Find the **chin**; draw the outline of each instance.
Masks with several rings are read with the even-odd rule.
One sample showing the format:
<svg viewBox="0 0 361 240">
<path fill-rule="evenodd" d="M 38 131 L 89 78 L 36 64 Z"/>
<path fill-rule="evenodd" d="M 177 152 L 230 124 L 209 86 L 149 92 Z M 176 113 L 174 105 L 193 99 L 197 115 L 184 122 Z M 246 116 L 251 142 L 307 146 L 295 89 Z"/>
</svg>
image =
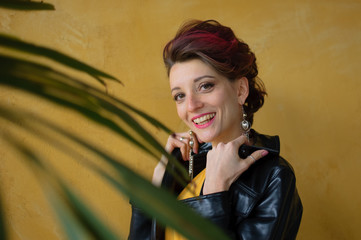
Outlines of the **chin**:
<svg viewBox="0 0 361 240">
<path fill-rule="evenodd" d="M 197 131 L 196 133 L 199 141 L 204 142 L 212 142 L 215 137 L 213 135 L 209 136 L 211 135 L 200 134 L 197 134 Z"/>
<path fill-rule="evenodd" d="M 217 132 L 216 132 L 212 129 L 197 129 L 197 128 L 193 126 L 191 127 L 189 126 L 192 131 L 196 134 L 198 141 L 203 142 L 211 142 L 218 136 Z"/>
</svg>

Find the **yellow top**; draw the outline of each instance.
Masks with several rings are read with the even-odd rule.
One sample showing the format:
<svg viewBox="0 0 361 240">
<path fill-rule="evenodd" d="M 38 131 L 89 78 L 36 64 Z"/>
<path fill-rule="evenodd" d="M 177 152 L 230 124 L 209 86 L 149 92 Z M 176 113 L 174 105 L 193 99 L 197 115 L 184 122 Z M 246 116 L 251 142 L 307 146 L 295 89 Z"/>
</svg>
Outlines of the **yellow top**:
<svg viewBox="0 0 361 240">
<path fill-rule="evenodd" d="M 198 196 L 200 195 L 200 192 L 205 179 L 205 169 L 199 173 L 186 188 L 184 188 L 182 192 L 178 195 L 178 200 L 181 200 Z M 165 239 L 168 240 L 185 240 L 185 238 L 173 230 L 169 228 L 166 228 L 165 233 Z"/>
</svg>

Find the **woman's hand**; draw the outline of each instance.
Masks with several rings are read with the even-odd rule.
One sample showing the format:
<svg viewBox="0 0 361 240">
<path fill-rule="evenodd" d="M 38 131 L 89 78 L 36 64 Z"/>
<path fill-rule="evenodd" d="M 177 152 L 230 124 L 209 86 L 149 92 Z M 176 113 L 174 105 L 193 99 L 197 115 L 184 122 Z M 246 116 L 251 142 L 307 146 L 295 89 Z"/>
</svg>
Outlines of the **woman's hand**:
<svg viewBox="0 0 361 240">
<path fill-rule="evenodd" d="M 238 155 L 238 151 L 239 147 L 243 144 L 249 144 L 246 137 L 243 135 L 234 140 L 225 144 L 220 142 L 217 146 L 213 146 L 212 150 L 209 151 L 207 155 L 206 178 L 203 190 L 203 194 L 209 194 L 228 190 L 232 183 L 256 161 L 261 158 L 267 155 L 269 153 L 265 150 L 259 150 L 254 152 L 249 156 L 245 159 L 241 159 Z"/>
<path fill-rule="evenodd" d="M 189 132 L 183 132 L 181 133 L 175 133 L 169 136 L 166 144 L 165 149 L 168 153 L 170 153 L 176 148 L 180 148 L 181 154 L 184 161 L 189 160 L 189 151 L 190 149 L 189 142 L 191 138 Z M 157 165 L 154 170 L 152 182 L 155 186 L 160 186 L 162 181 L 168 160 L 163 154 L 160 161 Z M 193 133 L 192 135 L 194 144 L 193 147 L 193 151 L 194 153 L 198 153 L 198 147 L 199 145 L 198 140 L 194 132 Z"/>
</svg>

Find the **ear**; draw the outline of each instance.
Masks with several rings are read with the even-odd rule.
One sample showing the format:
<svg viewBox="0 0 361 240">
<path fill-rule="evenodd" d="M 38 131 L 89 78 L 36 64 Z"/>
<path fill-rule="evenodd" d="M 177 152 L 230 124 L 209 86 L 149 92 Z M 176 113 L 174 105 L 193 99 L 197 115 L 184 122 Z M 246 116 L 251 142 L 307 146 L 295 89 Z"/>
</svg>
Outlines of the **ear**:
<svg viewBox="0 0 361 240">
<path fill-rule="evenodd" d="M 248 79 L 246 77 L 242 77 L 238 79 L 237 78 L 236 83 L 238 98 L 238 103 L 241 105 L 243 105 L 245 102 L 248 96 L 249 92 L 249 88 Z"/>
</svg>

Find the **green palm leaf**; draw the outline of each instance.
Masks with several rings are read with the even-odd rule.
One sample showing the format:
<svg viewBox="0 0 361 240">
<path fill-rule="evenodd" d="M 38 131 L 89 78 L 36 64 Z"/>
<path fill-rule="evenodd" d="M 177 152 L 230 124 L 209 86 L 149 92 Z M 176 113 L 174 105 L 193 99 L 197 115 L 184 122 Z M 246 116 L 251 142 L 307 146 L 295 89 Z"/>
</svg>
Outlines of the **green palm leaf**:
<svg viewBox="0 0 361 240">
<path fill-rule="evenodd" d="M 188 177 L 186 172 L 175 159 L 170 156 L 159 143 L 137 120 L 138 117 L 170 134 L 171 130 L 152 117 L 121 100 L 110 96 L 103 92 L 79 80 L 44 65 L 31 61 L 0 54 L 0 85 L 18 89 L 37 96 L 45 100 L 67 108 L 78 113 L 96 123 L 109 129 L 158 160 L 160 154 L 166 155 L 181 171 L 181 176 L 172 171 L 178 181 L 185 185 L 185 181 Z M 99 146 L 95 146 L 55 124 L 39 117 L 12 109 L 6 108 L 0 105 L 0 117 L 17 125 L 18 128 L 22 128 L 68 154 L 74 159 L 80 159 L 76 145 L 93 153 L 113 170 L 113 174 L 89 161 L 84 164 L 121 193 L 129 197 L 131 201 L 146 212 L 150 216 L 156 217 L 158 221 L 178 231 L 190 239 L 228 239 L 223 232 L 207 220 L 201 217 L 175 199 L 170 193 L 155 187 L 149 182 L 122 164 L 121 159 L 108 155 Z M 117 237 L 86 204 L 64 181 L 48 164 L 46 160 L 42 160 L 33 150 L 16 139 L 13 134 L 9 133 L 1 136 L 7 141 L 18 151 L 24 155 L 24 160 L 28 160 L 35 172 L 48 179 L 51 186 L 45 186 L 45 191 L 69 239 L 81 239 L 91 236 L 97 239 L 116 239 Z M 78 71 L 87 73 L 105 86 L 103 78 L 119 82 L 117 78 L 52 49 L 25 42 L 0 33 L 0 47 L 17 51 L 35 56 L 41 56 Z M 71 140 L 73 144 L 65 144 L 52 137 L 48 131 L 54 131 Z M 4 219 L 0 215 L 0 239 L 6 239 Z M 21 124 L 15 119 L 22 119 Z"/>
<path fill-rule="evenodd" d="M 49 67 L 27 61 L 0 55 L 0 84 L 2 84 L 20 89 L 42 97 L 47 100 L 75 110 L 87 118 L 110 129 L 134 144 L 154 157 L 158 159 L 157 153 L 161 153 L 167 156 L 169 160 L 173 162 L 179 170 L 183 177 L 175 176 L 180 183 L 185 183 L 184 179 L 188 178 L 187 172 L 182 168 L 180 164 L 171 157 L 163 148 L 152 135 L 147 132 L 131 115 L 127 113 L 127 110 L 131 110 L 138 114 L 140 111 L 112 98 L 96 89 L 77 80 L 54 70 Z M 119 123 L 108 117 L 111 114 L 121 121 Z M 160 127 L 168 131 L 163 125 L 157 124 L 156 127 Z M 147 117 L 144 113 L 141 117 Z M 154 123 L 154 118 L 150 120 Z M 173 169 L 171 173 L 175 173 Z"/>
<path fill-rule="evenodd" d="M 64 65 L 70 68 L 88 73 L 90 75 L 95 77 L 99 82 L 99 77 L 103 77 L 120 82 L 118 79 L 111 75 L 101 71 L 71 57 L 49 48 L 40 46 L 22 41 L 14 37 L 3 34 L 0 34 L 0 46 L 10 49 L 44 57 Z"/>
<path fill-rule="evenodd" d="M 105 239 L 114 240 L 118 239 L 115 233 L 107 227 L 93 211 L 88 207 L 86 203 L 79 198 L 63 181 L 54 170 L 42 161 L 35 152 L 19 141 L 11 135 L 7 134 L 6 135 L 8 142 L 18 151 L 22 154 L 29 165 L 34 170 L 36 178 L 37 176 L 41 185 L 46 189 L 45 193 L 53 204 L 53 207 L 66 232 L 69 239 L 89 239 L 89 235 L 95 239 Z"/>
<path fill-rule="evenodd" d="M 120 163 L 120 160 L 106 154 L 98 147 L 90 144 L 84 140 L 57 126 L 41 118 L 29 115 L 9 113 L 5 108 L 0 108 L 0 112 L 7 117 L 8 120 L 16 124 L 19 117 L 29 119 L 29 120 L 18 125 L 36 134 L 45 141 L 55 146 L 73 157 L 73 159 L 80 159 L 80 154 L 77 153 L 78 146 L 70 145 L 65 145 L 53 138 L 49 137 L 49 130 L 52 130 L 65 136 L 84 148 L 88 149 L 109 164 L 116 173 L 116 175 L 111 174 L 89 161 L 82 162 L 83 164 L 103 178 L 117 190 L 130 198 L 133 203 L 142 208 L 145 212 L 151 216 L 156 216 L 158 221 L 176 230 L 191 239 L 228 239 L 220 230 L 185 206 L 176 200 L 175 197 L 162 189 L 155 187 L 146 180 L 136 174 L 128 168 Z M 77 210 L 80 206 L 71 190 L 67 188 L 65 184 L 61 183 L 62 191 L 68 194 L 67 198 L 73 199 L 76 202 L 70 202 L 74 213 L 79 218 L 83 219 L 83 215 L 78 216 L 80 211 L 85 211 L 85 215 L 92 215 L 85 210 Z M 50 170 L 46 170 L 45 172 L 53 177 L 58 175 Z M 30 150 L 26 150 L 27 155 L 34 161 L 34 154 L 29 154 Z M 36 159 L 36 165 L 42 166 L 40 161 Z M 57 176 L 57 183 L 61 181 Z M 88 227 L 89 223 L 82 223 Z M 66 217 L 59 216 L 60 220 Z M 91 220 L 95 222 L 99 220 Z M 68 231 L 66 232 L 71 232 L 76 230 Z"/>
<path fill-rule="evenodd" d="M 36 10 L 55 10 L 54 6 L 53 5 L 48 3 L 44 3 L 43 1 L 38 2 L 34 2 L 29 0 L 1 0 L 0 3 L 0 7 L 7 8 L 7 9 L 27 11 Z"/>
</svg>

